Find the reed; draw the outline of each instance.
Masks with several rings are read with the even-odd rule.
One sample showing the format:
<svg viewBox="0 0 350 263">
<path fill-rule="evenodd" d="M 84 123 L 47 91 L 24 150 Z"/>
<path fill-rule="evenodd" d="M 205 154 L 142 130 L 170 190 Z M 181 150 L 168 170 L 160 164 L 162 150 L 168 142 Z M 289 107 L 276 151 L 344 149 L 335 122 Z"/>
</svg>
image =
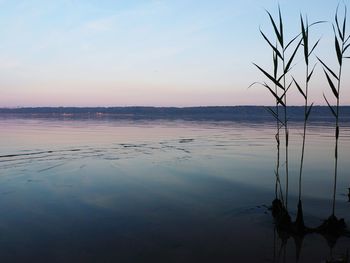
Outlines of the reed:
<svg viewBox="0 0 350 263">
<path fill-rule="evenodd" d="M 277 150 L 276 153 L 277 154 L 276 158 L 276 162 L 275 177 L 276 177 L 275 184 L 275 198 L 276 200 L 280 199 L 283 203 L 284 202 L 282 186 L 281 187 L 280 176 L 280 172 L 279 174 L 280 168 L 280 130 L 282 127 L 280 120 L 279 103 L 277 99 L 275 99 L 275 111 L 274 111 L 269 107 L 267 107 L 267 110 L 275 117 L 276 123 L 276 132 L 275 137 Z M 273 51 L 273 75 L 275 79 L 277 79 L 278 69 L 278 64 L 279 66 L 277 52 Z M 274 90 L 278 97 L 279 92 L 278 91 L 278 87 L 275 83 L 274 88 L 276 89 Z M 279 195 L 278 197 L 278 193 L 279 191 Z"/>
<path fill-rule="evenodd" d="M 320 39 L 315 42 L 315 43 L 310 50 L 309 35 L 309 27 L 307 16 L 304 23 L 304 18 L 300 14 L 300 19 L 302 42 L 305 67 L 305 72 L 304 89 L 293 77 L 293 80 L 299 92 L 302 96 L 304 100 L 304 120 L 303 127 L 302 144 L 300 164 L 299 172 L 298 189 L 298 203 L 297 210 L 296 225 L 301 232 L 304 228 L 304 225 L 302 203 L 301 197 L 302 195 L 302 178 L 304 161 L 306 138 L 307 124 L 314 102 L 309 106 L 309 83 L 314 72 L 315 68 L 317 64 L 315 63 L 310 72 L 310 56 L 312 55 L 320 41 Z M 320 23 L 323 23 L 323 21 L 319 21 L 312 24 L 313 25 Z"/>
<path fill-rule="evenodd" d="M 323 96 L 335 119 L 335 160 L 334 173 L 333 192 L 332 215 L 319 226 L 315 228 L 306 227 L 304 224 L 302 204 L 302 184 L 307 132 L 307 125 L 313 107 L 313 103 L 309 104 L 309 85 L 317 64 L 310 66 L 311 57 L 319 43 L 320 39 L 316 41 L 313 45 L 310 45 L 309 30 L 313 25 L 326 22 L 324 21 L 319 21 L 309 25 L 307 17 L 300 16 L 300 22 L 301 32 L 286 43 L 284 36 L 283 21 L 280 8 L 278 8 L 278 22 L 277 24 L 271 14 L 266 10 L 273 29 L 276 44 L 275 46 L 260 28 L 261 35 L 271 49 L 273 54 L 273 73 L 270 73 L 257 64 L 253 63 L 262 74 L 267 78 L 266 82 L 256 82 L 251 85 L 260 84 L 268 90 L 275 100 L 275 107 L 267 107 L 268 112 L 276 119 L 276 139 L 277 149 L 276 164 L 275 199 L 272 203 L 272 214 L 275 219 L 277 229 L 296 236 L 301 237 L 309 233 L 319 233 L 326 236 L 337 237 L 345 234 L 346 226 L 344 219 L 337 219 L 335 216 L 335 202 L 337 183 L 338 164 L 339 126 L 340 114 L 339 110 L 340 100 L 341 82 L 343 67 L 343 61 L 350 58 L 346 53 L 350 48 L 350 35 L 347 35 L 346 29 L 347 19 L 346 21 L 347 10 L 345 5 L 344 16 L 341 25 L 339 24 L 338 7 L 335 16 L 335 22 L 333 26 L 335 45 L 335 50 L 339 66 L 338 74 L 336 74 L 326 63 L 316 56 L 318 60 L 322 65 L 329 86 L 336 100 L 336 105 L 332 107 L 325 95 Z M 289 134 L 287 98 L 288 91 L 293 83 L 294 83 L 304 100 L 304 111 L 303 130 L 298 183 L 298 207 L 296 221 L 292 222 L 288 209 L 289 171 Z M 293 62 L 298 51 L 301 46 L 303 47 L 303 55 L 305 66 L 305 75 L 301 86 L 289 71 L 294 67 Z M 283 192 L 280 177 L 280 163 L 281 135 L 281 130 L 284 130 L 285 154 L 285 188 Z"/>
<path fill-rule="evenodd" d="M 275 107 L 273 110 L 271 107 L 266 107 L 265 109 L 275 118 L 276 122 L 276 132 L 275 136 L 277 151 L 276 150 L 277 155 L 276 160 L 276 168 L 274 172 L 275 174 L 275 200 L 281 200 L 283 204 L 284 203 L 283 192 L 280 179 L 280 172 L 279 174 L 280 168 L 280 131 L 283 126 L 283 123 L 280 118 L 280 113 L 279 109 L 281 102 L 279 98 L 279 92 L 278 87 L 275 83 L 274 87 Z M 273 73 L 274 79 L 277 79 L 278 69 L 278 64 L 279 66 L 277 53 L 273 49 Z M 268 86 L 265 81 L 264 83 L 259 82 L 255 82 L 248 87 L 250 87 L 256 84 L 259 84 L 271 90 L 269 86 Z"/>
<path fill-rule="evenodd" d="M 261 83 L 272 94 L 276 101 L 276 110 L 269 108 L 269 112 L 273 115 L 277 123 L 278 130 L 279 132 L 280 126 L 284 127 L 285 143 L 285 195 L 284 193 L 285 199 L 283 203 L 286 210 L 288 209 L 289 174 L 289 148 L 288 150 L 289 142 L 288 113 L 287 112 L 287 93 L 293 82 L 292 80 L 288 85 L 287 82 L 287 76 L 292 68 L 292 64 L 296 54 L 301 44 L 301 39 L 299 40 L 289 56 L 287 56 L 287 52 L 291 49 L 293 43 L 299 38 L 300 34 L 288 41 L 285 41 L 284 35 L 283 21 L 280 6 L 278 9 L 278 26 L 271 14 L 267 11 L 277 42 L 276 47 L 260 28 L 260 32 L 262 36 L 274 53 L 274 65 L 278 64 L 278 60 L 283 65 L 279 76 L 276 67 L 274 73 L 275 74 L 270 74 L 261 67 L 254 63 L 254 64 L 268 79 L 275 87 L 275 91 L 267 82 Z M 283 119 L 278 109 L 280 105 L 283 109 Z M 280 136 L 278 131 L 278 145 L 279 145 Z M 281 92 L 277 93 L 279 89 Z M 278 153 L 279 155 L 279 148 Z"/>
<path fill-rule="evenodd" d="M 335 119 L 335 158 L 334 169 L 333 190 L 332 217 L 335 218 L 335 203 L 337 186 L 338 164 L 338 158 L 339 136 L 340 131 L 339 124 L 340 114 L 339 109 L 340 101 L 341 81 L 343 69 L 343 65 L 344 59 L 349 59 L 350 57 L 345 55 L 350 46 L 350 35 L 346 36 L 347 34 L 346 30 L 347 18 L 347 8 L 345 5 L 344 10 L 344 16 L 342 22 L 340 26 L 338 12 L 338 6 L 335 15 L 335 24 L 333 24 L 334 40 L 334 46 L 338 64 L 338 75 L 323 61 L 319 57 L 318 59 L 323 66 L 323 70 L 330 88 L 336 101 L 336 105 L 332 106 L 324 93 L 323 95 L 325 100 L 331 112 Z"/>
</svg>

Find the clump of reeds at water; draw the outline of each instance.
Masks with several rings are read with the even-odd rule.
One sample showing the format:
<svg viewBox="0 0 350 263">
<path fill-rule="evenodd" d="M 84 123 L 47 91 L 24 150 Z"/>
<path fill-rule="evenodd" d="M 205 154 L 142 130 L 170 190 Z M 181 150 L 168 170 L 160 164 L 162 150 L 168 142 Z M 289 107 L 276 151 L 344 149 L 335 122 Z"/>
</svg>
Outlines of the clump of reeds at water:
<svg viewBox="0 0 350 263">
<path fill-rule="evenodd" d="M 340 113 L 339 109 L 340 103 L 341 81 L 343 70 L 343 63 L 345 58 L 350 59 L 345 55 L 350 46 L 350 33 L 347 37 L 346 27 L 347 21 L 347 9 L 345 5 L 344 11 L 344 15 L 341 26 L 339 22 L 338 7 L 337 8 L 334 20 L 335 20 L 335 24 L 333 24 L 334 40 L 334 46 L 337 60 L 338 64 L 338 73 L 336 74 L 324 61 L 319 58 L 318 59 L 323 66 L 323 70 L 327 80 L 330 90 L 331 90 L 336 101 L 336 105 L 332 106 L 325 94 L 324 98 L 331 112 L 335 119 L 335 159 L 334 168 L 333 191 L 332 211 L 331 215 L 324 223 L 321 227 L 322 230 L 329 231 L 327 230 L 335 231 L 339 231 L 340 228 L 345 227 L 344 220 L 338 219 L 335 215 L 335 205 L 337 185 L 338 169 L 338 154 L 339 142 L 340 126 L 339 128 Z"/>
<path fill-rule="evenodd" d="M 277 160 L 276 179 L 281 190 L 279 168 L 280 134 L 280 129 L 284 127 L 285 159 L 285 180 L 284 199 L 282 193 L 279 198 L 274 199 L 274 214 L 279 217 L 279 222 L 283 225 L 288 225 L 292 222 L 288 212 L 289 178 L 289 130 L 288 123 L 287 100 L 287 93 L 293 82 L 287 83 L 287 77 L 290 73 L 293 61 L 301 44 L 300 34 L 297 35 L 289 41 L 285 41 L 284 37 L 285 33 L 284 32 L 283 21 L 280 8 L 279 9 L 279 21 L 278 26 L 271 14 L 267 11 L 269 17 L 275 34 L 276 45 L 273 45 L 271 40 L 259 29 L 262 36 L 272 50 L 273 52 L 274 72 L 272 75 L 258 65 L 254 64 L 274 85 L 275 89 L 271 88 L 270 85 L 265 82 L 260 84 L 269 90 L 275 99 L 276 103 L 276 109 L 268 108 L 268 110 L 276 120 L 277 124 L 277 131 L 276 135 L 277 147 Z M 283 113 L 279 112 L 279 107 L 283 108 Z M 286 55 L 289 50 L 292 50 L 289 56 Z M 280 60 L 281 67 L 279 71 L 279 62 Z"/>
<path fill-rule="evenodd" d="M 279 211 L 280 221 L 286 224 L 290 224 L 290 217 L 288 212 L 289 178 L 289 130 L 288 123 L 287 100 L 287 93 L 292 84 L 292 81 L 287 84 L 287 77 L 289 74 L 296 54 L 301 44 L 301 40 L 298 39 L 299 35 L 296 36 L 288 41 L 285 40 L 284 33 L 283 21 L 280 8 L 279 9 L 279 21 L 278 26 L 271 14 L 267 11 L 269 17 L 275 34 L 276 45 L 271 44 L 274 43 L 265 35 L 260 28 L 260 32 L 264 39 L 272 50 L 274 55 L 274 72 L 272 75 L 258 65 L 254 64 L 274 85 L 274 89 L 270 87 L 270 85 L 265 82 L 260 84 L 267 88 L 276 100 L 276 109 L 268 108 L 268 110 L 276 120 L 277 124 L 277 129 L 276 138 L 278 150 L 277 160 L 276 179 L 281 190 L 282 188 L 280 181 L 279 167 L 280 135 L 280 129 L 284 127 L 285 159 L 285 180 L 284 199 L 282 194 L 280 194 L 281 199 L 275 199 L 275 205 Z M 283 108 L 283 113 L 279 112 L 279 107 Z M 292 50 L 288 57 L 287 51 Z M 279 60 L 281 65 L 280 70 L 279 69 Z"/>
<path fill-rule="evenodd" d="M 278 24 L 267 10 L 268 16 L 272 26 L 274 34 L 274 41 L 271 41 L 260 28 L 261 35 L 271 49 L 273 54 L 273 73 L 270 73 L 262 67 L 254 63 L 259 70 L 268 80 L 268 82 L 256 82 L 251 85 L 260 84 L 266 88 L 273 97 L 275 101 L 275 108 L 266 108 L 276 120 L 276 131 L 277 155 L 275 175 L 275 199 L 272 206 L 272 211 L 275 218 L 277 226 L 285 229 L 296 234 L 304 234 L 307 232 L 315 232 L 339 233 L 345 229 L 345 225 L 344 220 L 335 218 L 335 203 L 337 176 L 338 158 L 339 126 L 339 109 L 342 71 L 344 59 L 349 58 L 345 55 L 350 46 L 350 36 L 346 36 L 346 18 L 347 14 L 345 6 L 344 18 L 339 24 L 338 7 L 335 16 L 335 24 L 333 28 L 335 40 L 335 49 L 339 66 L 338 74 L 335 74 L 325 62 L 319 58 L 317 58 L 322 65 L 329 86 L 336 100 L 336 106 L 331 106 L 328 99 L 324 96 L 326 101 L 335 119 L 335 169 L 334 173 L 332 215 L 320 226 L 315 228 L 309 228 L 304 225 L 303 211 L 302 206 L 302 182 L 305 153 L 307 129 L 307 125 L 312 109 L 313 103 L 309 104 L 309 83 L 315 71 L 316 63 L 310 68 L 310 62 L 313 58 L 313 54 L 320 41 L 318 40 L 310 46 L 309 29 L 316 24 L 324 23 L 324 21 L 318 21 L 309 25 L 307 18 L 300 16 L 300 26 L 301 30 L 290 41 L 285 41 L 284 34 L 284 27 L 280 7 L 278 10 Z M 298 206 L 296 221 L 292 222 L 288 209 L 289 175 L 289 165 L 288 161 L 289 145 L 289 131 L 287 97 L 288 91 L 293 83 L 304 99 L 304 121 L 298 183 Z M 305 66 L 305 77 L 302 82 L 298 82 L 291 74 L 292 64 L 296 55 L 299 50 L 302 46 Z M 284 192 L 281 184 L 280 161 L 280 152 L 281 130 L 284 129 L 285 164 L 285 170 L 284 179 L 285 181 Z"/>
</svg>

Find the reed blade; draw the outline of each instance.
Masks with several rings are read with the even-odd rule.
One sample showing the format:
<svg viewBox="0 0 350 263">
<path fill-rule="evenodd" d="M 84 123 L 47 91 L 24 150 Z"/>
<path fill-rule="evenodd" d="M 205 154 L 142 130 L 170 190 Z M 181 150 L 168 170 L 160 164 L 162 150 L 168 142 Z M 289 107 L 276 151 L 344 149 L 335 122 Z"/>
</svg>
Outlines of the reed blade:
<svg viewBox="0 0 350 263">
<path fill-rule="evenodd" d="M 316 56 L 319 61 L 328 71 L 332 76 L 338 80 L 339 80 L 338 76 L 323 62 L 320 58 Z"/>
<path fill-rule="evenodd" d="M 293 80 L 297 88 L 304 98 L 305 99 L 306 99 L 306 95 L 298 83 L 294 78 L 293 76 Z"/>
<path fill-rule="evenodd" d="M 347 43 L 350 38 L 350 35 L 349 35 L 344 42 L 345 43 Z"/>
<path fill-rule="evenodd" d="M 331 89 L 333 93 L 338 100 L 339 96 L 337 89 L 336 89 L 334 84 L 330 78 L 327 72 L 323 69 L 325 74 L 327 78 L 327 80 Z"/>
<path fill-rule="evenodd" d="M 278 103 L 279 105 L 280 103 L 283 107 L 287 107 L 286 106 L 285 104 L 279 96 L 266 84 L 264 86 L 267 88 L 276 99 Z"/>
<path fill-rule="evenodd" d="M 327 23 L 328 22 L 323 20 L 321 21 L 317 21 L 309 25 L 308 28 L 310 28 L 315 25 L 323 23 Z"/>
<path fill-rule="evenodd" d="M 339 42 L 337 37 L 335 35 L 335 43 L 336 51 L 338 60 L 340 67 L 342 64 L 342 51 L 341 51 Z"/>
<path fill-rule="evenodd" d="M 279 87 L 284 90 L 284 87 L 275 79 L 268 73 L 260 67 L 257 64 L 253 63 L 264 75 L 270 79 L 273 83 Z"/>
<path fill-rule="evenodd" d="M 280 6 L 278 6 L 279 14 L 280 31 L 280 33 L 282 42 L 281 44 L 282 48 L 284 48 L 283 29 L 283 24 L 281 12 Z"/>
<path fill-rule="evenodd" d="M 269 11 L 266 10 L 267 13 L 271 21 L 271 25 L 272 24 L 277 38 L 281 46 L 283 47 L 283 39 L 281 34 L 278 29 L 276 24 L 272 16 Z"/>
<path fill-rule="evenodd" d="M 273 56 L 274 72 L 274 78 L 277 79 L 278 67 L 278 58 L 276 52 L 273 52 Z M 277 42 L 276 45 L 277 47 Z"/>
<path fill-rule="evenodd" d="M 345 6 L 345 11 L 343 23 L 343 28 L 342 33 L 343 31 L 343 36 L 345 39 L 346 33 L 346 29 L 347 15 L 347 6 Z"/>
<path fill-rule="evenodd" d="M 324 93 L 323 96 L 327 104 L 334 116 L 335 117 L 337 117 L 337 115 L 335 111 L 331 105 L 330 104 L 325 95 Z"/>
<path fill-rule="evenodd" d="M 335 16 L 336 25 L 339 36 L 340 37 L 343 42 L 344 40 L 344 36 L 341 31 L 340 28 L 338 18 L 338 9 L 339 5 L 338 5 Z"/>
<path fill-rule="evenodd" d="M 309 117 L 314 104 L 313 102 L 308 109 L 307 113 L 306 114 L 306 121 L 307 121 Z"/>
<path fill-rule="evenodd" d="M 307 78 L 307 82 L 309 82 L 312 76 L 316 66 L 317 66 L 317 63 L 316 63 L 310 73 Z"/>
<path fill-rule="evenodd" d="M 270 113 L 271 113 L 272 116 L 276 118 L 277 118 L 278 115 L 277 114 L 271 107 L 265 107 L 266 110 Z"/>
<path fill-rule="evenodd" d="M 300 33 L 291 40 L 290 41 L 286 46 L 285 49 L 286 51 L 290 45 L 302 34 Z"/>
<path fill-rule="evenodd" d="M 348 44 L 344 47 L 344 51 L 342 52 L 346 53 L 344 52 L 349 48 L 350 44 L 350 43 Z"/>
<path fill-rule="evenodd" d="M 259 29 L 260 31 L 260 32 L 265 40 L 278 56 L 282 59 L 283 59 L 282 55 L 281 54 L 277 48 L 273 45 L 272 44 L 270 41 L 262 31 L 263 30 Z"/>
<path fill-rule="evenodd" d="M 301 25 L 302 33 L 302 37 L 304 49 L 304 56 L 306 65 L 308 65 L 308 34 L 306 30 L 305 31 L 305 26 L 302 15 L 300 15 Z"/>
<path fill-rule="evenodd" d="M 301 44 L 301 39 L 298 44 L 290 58 L 285 68 L 285 71 L 283 72 L 287 73 L 290 67 L 292 62 L 293 62 L 295 56 Z"/>
<path fill-rule="evenodd" d="M 248 86 L 248 89 L 257 84 L 264 85 L 260 82 L 254 82 Z"/>
<path fill-rule="evenodd" d="M 284 124 L 284 122 L 280 120 L 280 119 L 275 111 L 270 107 L 266 107 L 265 109 L 283 126 Z"/>
<path fill-rule="evenodd" d="M 319 43 L 321 39 L 318 39 L 318 40 L 314 45 L 308 55 L 308 57 L 311 55 Z"/>
</svg>

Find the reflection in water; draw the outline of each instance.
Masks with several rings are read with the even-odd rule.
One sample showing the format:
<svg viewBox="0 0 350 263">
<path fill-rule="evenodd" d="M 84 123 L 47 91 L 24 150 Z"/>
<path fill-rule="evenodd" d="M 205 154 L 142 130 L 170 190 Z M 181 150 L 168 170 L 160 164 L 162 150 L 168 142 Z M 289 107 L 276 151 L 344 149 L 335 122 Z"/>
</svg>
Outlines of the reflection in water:
<svg viewBox="0 0 350 263">
<path fill-rule="evenodd" d="M 295 252 L 295 262 L 301 262 L 300 259 L 304 257 L 303 253 L 302 253 L 305 236 L 298 235 L 292 236 L 284 232 L 279 231 L 275 226 L 274 228 L 273 237 L 273 258 L 272 262 L 275 263 L 283 262 L 287 262 L 287 254 L 288 242 L 292 242 L 294 246 Z M 328 247 L 328 253 L 321 262 L 334 263 L 345 263 L 349 262 L 349 253 L 348 248 L 342 253 L 335 253 L 335 249 L 337 240 L 329 237 L 323 236 L 323 237 L 327 243 Z M 320 256 L 326 251 L 319 251 Z"/>
<path fill-rule="evenodd" d="M 323 262 L 327 260 L 345 258 L 350 240 L 344 236 L 332 242 L 317 234 L 306 235 L 302 240 L 275 229 L 268 207 L 274 195 L 275 144 L 271 136 L 274 132 L 274 124 L 257 125 L 231 122 L 212 123 L 208 122 L 160 121 L 73 121 L 1 119 L 0 142 L 0 212 L 0 258 L 5 262 L 35 261 L 40 262 L 125 262 L 152 261 L 177 262 Z M 329 186 L 332 180 L 332 145 L 329 139 L 333 134 L 326 124 L 310 125 L 310 140 L 305 159 L 305 199 L 303 205 L 306 224 L 316 226 L 329 214 L 331 192 Z M 349 222 L 350 209 L 347 197 L 350 182 L 345 173 L 350 169 L 350 137 L 346 137 L 350 129 L 344 128 L 341 144 L 339 183 L 339 194 L 337 198 L 337 212 Z M 299 124 L 293 124 L 290 154 L 290 189 L 297 189 L 298 151 L 301 141 Z M 289 204 L 297 204 L 297 192 L 290 191 Z M 290 212 L 295 219 L 295 210 Z"/>
</svg>

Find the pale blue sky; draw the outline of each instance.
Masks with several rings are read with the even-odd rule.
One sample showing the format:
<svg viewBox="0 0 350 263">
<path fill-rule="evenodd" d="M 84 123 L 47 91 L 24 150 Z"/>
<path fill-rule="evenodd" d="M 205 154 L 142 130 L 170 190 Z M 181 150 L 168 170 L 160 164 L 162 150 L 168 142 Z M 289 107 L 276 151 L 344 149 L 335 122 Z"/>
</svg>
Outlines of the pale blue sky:
<svg viewBox="0 0 350 263">
<path fill-rule="evenodd" d="M 272 104 L 272 99 L 266 91 L 260 88 L 246 89 L 251 82 L 264 79 L 252 65 L 253 61 L 265 66 L 270 64 L 271 53 L 258 32 L 259 25 L 269 34 L 271 28 L 264 7 L 276 15 L 278 1 L 264 0 L 228 1 L 191 1 L 187 0 L 159 1 L 94 1 L 90 0 L 32 1 L 0 0 L 0 106 L 10 107 L 21 106 L 116 106 L 139 105 L 171 106 Z M 287 35 L 292 36 L 299 30 L 299 12 L 308 13 L 310 21 L 321 20 L 332 20 L 338 1 L 295 0 L 293 1 L 279 1 L 285 18 L 285 27 Z M 332 65 L 335 65 L 331 24 L 325 24 L 311 31 L 315 38 L 322 35 L 322 43 L 316 53 L 323 58 L 328 58 Z M 323 103 L 321 96 L 324 91 L 328 92 L 324 77 L 319 69 L 312 85 L 312 100 L 319 104 Z M 343 103 L 350 104 L 350 79 L 347 75 L 344 80 Z M 294 104 L 302 104 L 301 98 L 293 90 L 290 102 Z M 302 65 L 301 56 L 295 60 Z M 294 72 L 297 77 L 300 72 Z M 349 0 L 345 1 L 349 6 Z"/>
</svg>

